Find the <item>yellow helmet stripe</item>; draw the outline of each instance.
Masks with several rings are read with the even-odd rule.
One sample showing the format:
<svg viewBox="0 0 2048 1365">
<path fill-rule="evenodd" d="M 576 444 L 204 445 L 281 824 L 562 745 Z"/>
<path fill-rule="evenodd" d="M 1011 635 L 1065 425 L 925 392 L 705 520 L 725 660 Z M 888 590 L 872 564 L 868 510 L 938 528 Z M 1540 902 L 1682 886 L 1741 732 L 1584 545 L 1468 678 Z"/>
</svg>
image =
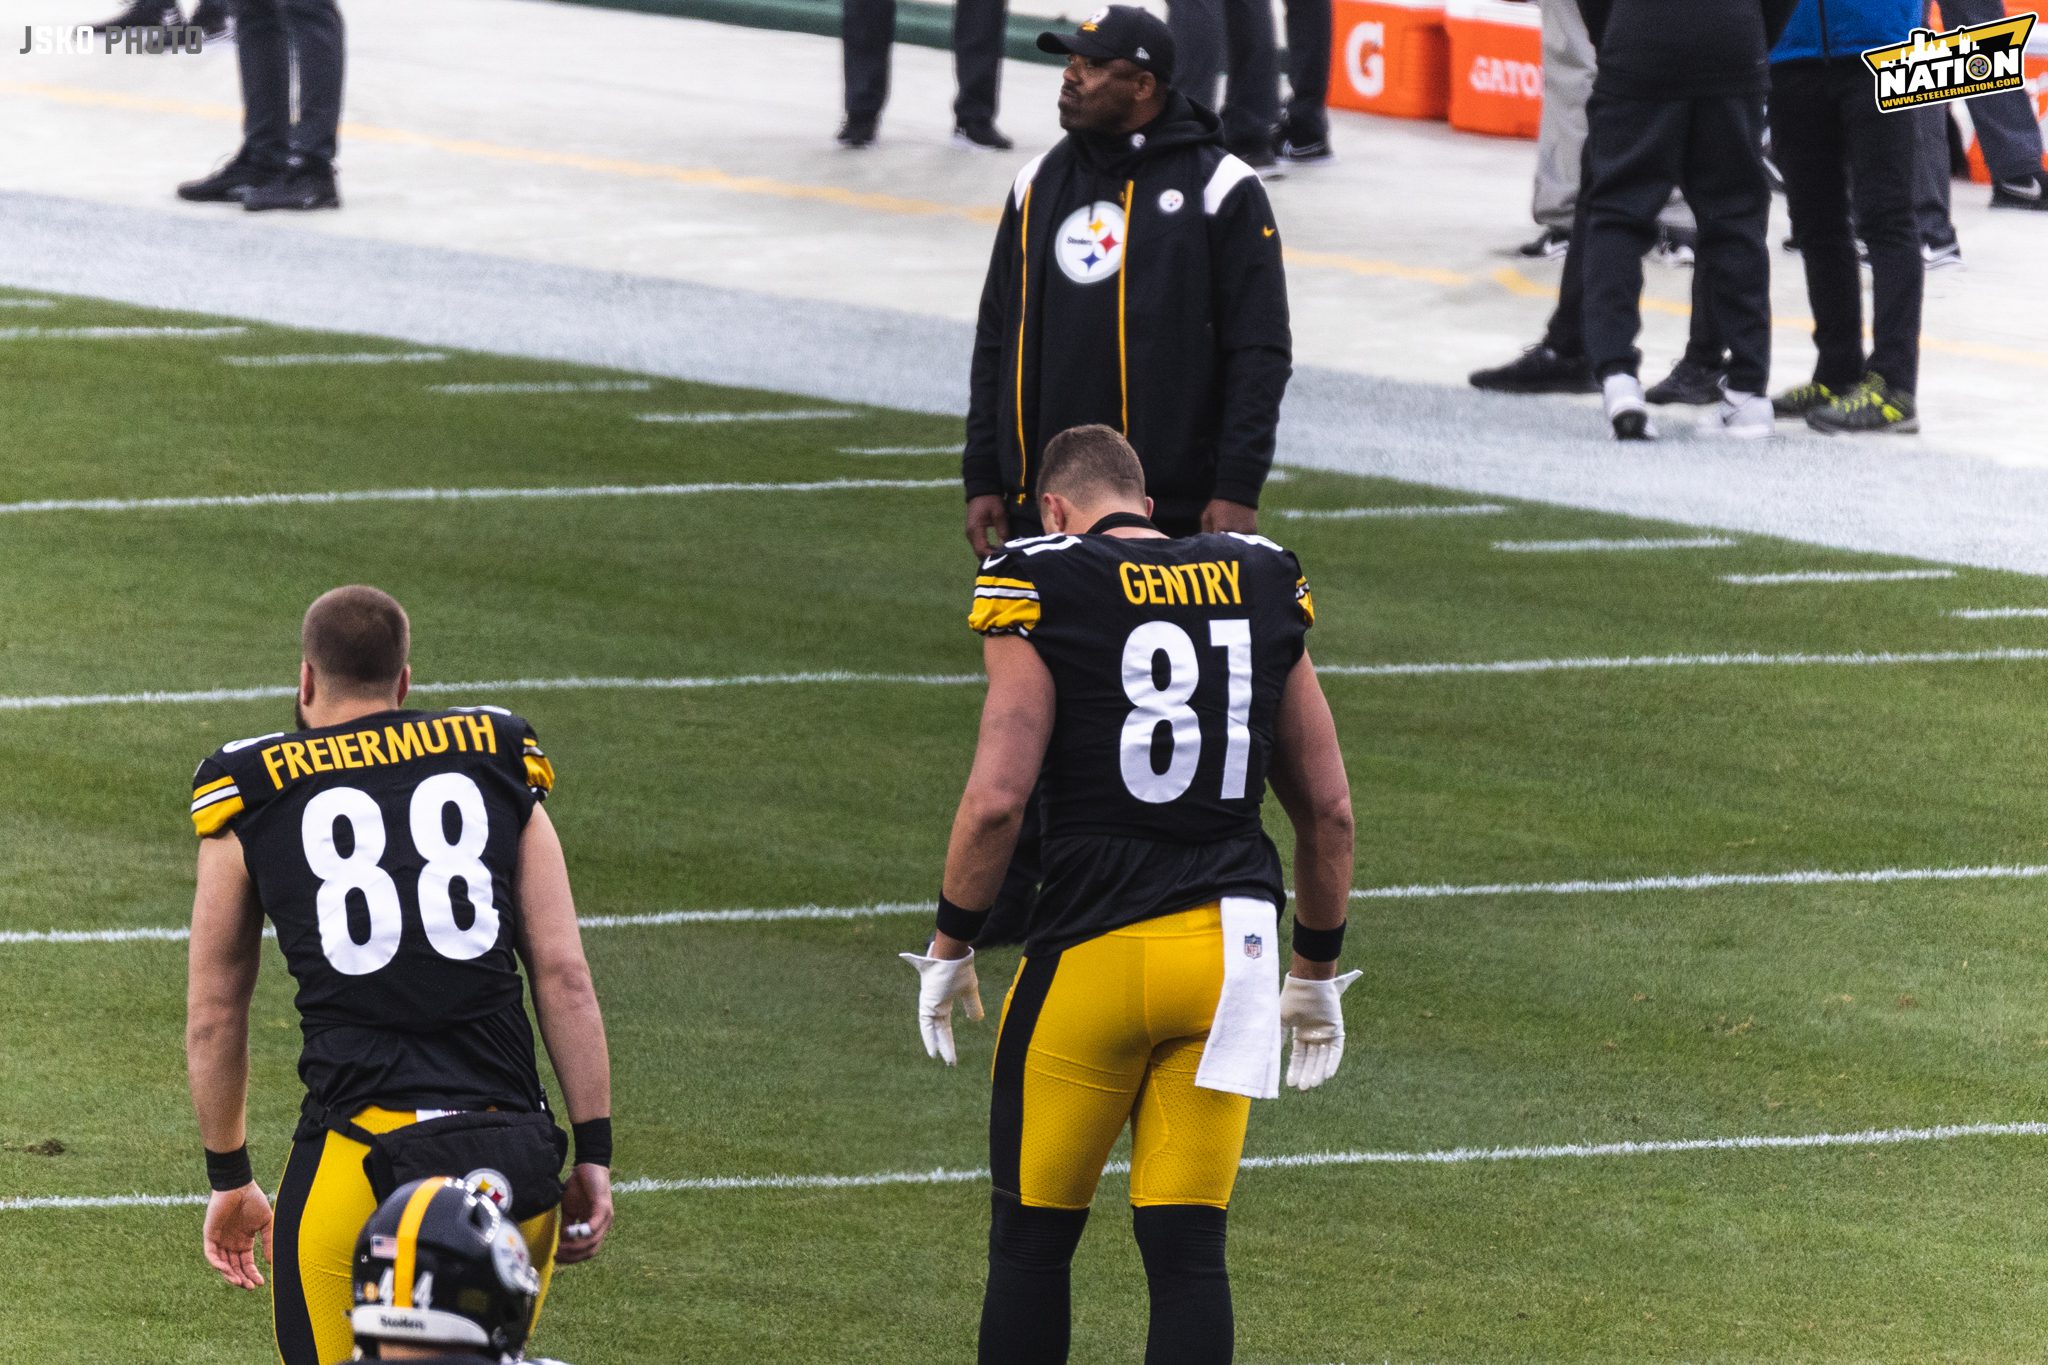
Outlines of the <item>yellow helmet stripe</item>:
<svg viewBox="0 0 2048 1365">
<path fill-rule="evenodd" d="M 394 1269 L 393 1307 L 412 1308 L 418 1235 L 428 1207 L 435 1195 L 450 1182 L 444 1177 L 434 1177 L 423 1182 L 409 1199 L 401 1215 L 396 1235 L 397 1247 Z"/>
</svg>

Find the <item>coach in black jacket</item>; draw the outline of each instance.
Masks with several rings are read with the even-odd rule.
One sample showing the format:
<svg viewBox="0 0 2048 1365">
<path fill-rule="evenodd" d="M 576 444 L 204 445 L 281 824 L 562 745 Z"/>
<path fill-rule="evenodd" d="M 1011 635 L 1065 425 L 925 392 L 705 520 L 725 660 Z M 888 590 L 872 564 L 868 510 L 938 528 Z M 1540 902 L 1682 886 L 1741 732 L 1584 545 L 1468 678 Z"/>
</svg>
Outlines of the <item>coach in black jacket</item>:
<svg viewBox="0 0 2048 1365">
<path fill-rule="evenodd" d="M 1618 438 L 1653 436 L 1637 377 L 1642 255 L 1654 241 L 1656 219 L 1674 187 L 1683 189 L 1700 225 L 1696 270 L 1730 357 L 1719 426 L 1733 436 L 1768 436 L 1772 420 L 1766 390 L 1770 355 L 1769 254 L 1766 241 L 1770 196 L 1761 150 L 1769 52 L 1790 17 L 1795 0 L 1578 0 L 1597 53 L 1585 159 L 1584 323 L 1588 358 L 1602 383 L 1607 415 Z"/>
<path fill-rule="evenodd" d="M 1174 43 L 1163 21 L 1135 7 L 1111 6 L 1069 34 L 1042 34 L 1040 49 L 1069 56 L 1058 107 L 1067 138 L 1023 168 L 1005 205 L 980 306 L 963 464 L 969 542 L 979 555 L 999 540 L 1038 532 L 1034 485 L 1038 455 L 1051 437 L 1080 424 L 1103 423 L 1127 435 L 1143 462 L 1158 525 L 1170 534 L 1255 529 L 1258 499 L 1272 461 L 1279 405 L 1291 371 L 1291 345 L 1281 247 L 1267 195 L 1252 168 L 1222 148 L 1217 116 L 1171 89 Z"/>
</svg>

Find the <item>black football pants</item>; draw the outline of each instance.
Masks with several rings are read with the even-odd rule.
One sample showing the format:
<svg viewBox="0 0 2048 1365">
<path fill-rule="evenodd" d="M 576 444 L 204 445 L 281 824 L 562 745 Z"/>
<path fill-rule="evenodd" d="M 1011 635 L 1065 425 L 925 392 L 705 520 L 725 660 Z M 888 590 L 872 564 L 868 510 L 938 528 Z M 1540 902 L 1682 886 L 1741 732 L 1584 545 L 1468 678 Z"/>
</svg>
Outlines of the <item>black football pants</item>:
<svg viewBox="0 0 2048 1365">
<path fill-rule="evenodd" d="M 1761 155 L 1762 101 L 1753 95 L 1640 100 L 1595 93 L 1589 100 L 1585 177 L 1580 214 L 1584 224 L 1583 301 L 1586 355 L 1598 377 L 1638 372 L 1642 258 L 1655 242 L 1658 218 L 1675 187 L 1681 189 L 1699 221 L 1694 283 L 1728 352 L 1728 387 L 1741 393 L 1760 394 L 1768 385 L 1771 339 L 1767 229 L 1771 195 Z"/>
<path fill-rule="evenodd" d="M 992 121 L 996 115 L 1006 22 L 1006 0 L 960 0 L 954 9 L 953 34 L 957 88 L 954 111 L 957 124 Z M 891 47 L 895 39 L 896 0 L 843 0 L 842 21 L 845 109 L 849 116 L 879 116 L 889 95 Z"/>
<path fill-rule="evenodd" d="M 1872 99 L 1869 73 L 1856 58 L 1782 62 L 1772 68 L 1770 119 L 1774 152 L 1784 177 L 1793 231 L 1801 247 L 1818 356 L 1813 378 L 1838 392 L 1855 385 L 1867 368 L 1898 389 L 1916 393 L 1925 270 L 1914 204 L 1921 118 L 1914 112 L 1882 113 Z M 1854 239 L 1859 230 L 1870 252 L 1874 342 L 1865 360 L 1860 271 Z"/>
<path fill-rule="evenodd" d="M 344 78 L 344 24 L 335 0 L 232 0 L 244 110 L 244 152 L 252 161 L 280 170 L 295 158 L 331 167 L 336 157 Z M 293 77 L 298 87 L 297 118 L 293 114 Z"/>
</svg>

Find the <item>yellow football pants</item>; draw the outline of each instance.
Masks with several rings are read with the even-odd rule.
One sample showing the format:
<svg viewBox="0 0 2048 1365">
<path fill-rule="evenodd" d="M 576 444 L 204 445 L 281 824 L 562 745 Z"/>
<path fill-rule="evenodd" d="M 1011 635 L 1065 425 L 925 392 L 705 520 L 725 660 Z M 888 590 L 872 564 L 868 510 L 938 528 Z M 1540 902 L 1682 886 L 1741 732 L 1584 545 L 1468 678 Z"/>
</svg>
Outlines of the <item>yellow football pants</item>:
<svg viewBox="0 0 2048 1365">
<path fill-rule="evenodd" d="M 1251 1101 L 1241 1096 L 1196 1087 L 1194 1082 L 1223 982 L 1221 907 L 1213 903 L 1119 929 L 1055 953 L 1024 959 L 1006 999 L 995 1061 L 991 1124 L 991 1166 L 995 1188 L 1030 1206 L 1080 1210 L 1090 1204 L 1106 1159 L 1127 1121 L 1133 1127 L 1131 1197 L 1134 1206 L 1189 1204 L 1228 1207 L 1244 1144 Z"/>
<path fill-rule="evenodd" d="M 272 1272 L 274 1332 L 283 1365 L 332 1365 L 352 1359 L 355 1344 L 350 1322 L 354 1256 L 358 1235 L 377 1205 L 362 1164 L 367 1147 L 329 1130 L 321 1138 L 293 1144 L 276 1199 Z M 535 1305 L 536 1322 L 551 1278 L 560 1212 L 556 1208 L 520 1224 L 542 1284 L 541 1298 Z M 374 1134 L 391 1131 L 416 1121 L 416 1113 L 371 1107 L 355 1115 L 352 1122 Z"/>
</svg>

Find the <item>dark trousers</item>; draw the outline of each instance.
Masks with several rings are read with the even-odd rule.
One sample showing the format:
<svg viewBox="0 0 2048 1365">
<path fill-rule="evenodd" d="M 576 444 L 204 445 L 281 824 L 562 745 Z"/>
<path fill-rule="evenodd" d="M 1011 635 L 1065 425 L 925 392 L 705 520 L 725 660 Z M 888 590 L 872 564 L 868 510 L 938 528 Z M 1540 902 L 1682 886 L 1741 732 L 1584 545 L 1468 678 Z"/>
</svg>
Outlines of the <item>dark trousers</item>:
<svg viewBox="0 0 2048 1365">
<path fill-rule="evenodd" d="M 1176 49 L 1175 85 L 1197 102 L 1216 109 L 1218 79 L 1228 68 L 1227 107 L 1221 107 L 1224 143 L 1233 149 L 1269 145 L 1280 118 L 1277 43 L 1269 0 L 1171 0 L 1168 18 Z"/>
<path fill-rule="evenodd" d="M 954 111 L 957 124 L 993 121 L 996 114 L 1006 23 L 1006 0 L 960 0 L 955 8 L 952 34 L 957 86 Z M 843 0 L 842 29 L 846 112 L 853 116 L 878 117 L 888 100 L 890 74 L 890 50 L 895 38 L 896 0 Z"/>
<path fill-rule="evenodd" d="M 1332 54 L 1333 17 L 1331 0 L 1286 0 L 1285 11 L 1290 97 L 1286 107 L 1285 126 L 1289 137 L 1299 143 L 1325 140 L 1328 135 L 1327 94 Z"/>
<path fill-rule="evenodd" d="M 244 104 L 244 150 L 251 160 L 279 169 L 295 158 L 331 166 L 336 157 L 344 78 L 344 24 L 335 0 L 233 0 L 239 70 Z M 297 118 L 293 119 L 293 76 L 298 85 Z"/>
<path fill-rule="evenodd" d="M 1583 299 L 1586 355 L 1598 377 L 1638 371 L 1642 258 L 1656 241 L 1657 221 L 1674 187 L 1682 189 L 1697 218 L 1696 287 L 1707 299 L 1706 310 L 1728 351 L 1728 387 L 1741 393 L 1761 393 L 1768 384 L 1771 338 L 1767 228 L 1771 194 L 1761 158 L 1762 100 L 1743 95 L 1661 100 L 1619 99 L 1596 92 L 1589 102 L 1584 205 Z"/>
<path fill-rule="evenodd" d="M 1871 96 L 1869 72 L 1855 59 L 1783 62 L 1773 66 L 1770 114 L 1773 148 L 1784 177 L 1793 232 L 1800 243 L 1818 353 L 1813 379 L 1837 391 L 1855 385 L 1866 370 L 1878 373 L 1893 387 L 1916 392 L 1925 269 L 1913 199 L 1922 120 L 1914 113 L 1881 113 Z M 1868 247 L 1873 279 L 1873 346 L 1865 358 L 1861 282 L 1854 237 L 1859 230 Z"/>
<path fill-rule="evenodd" d="M 2043 139 L 2030 96 L 2023 89 L 1978 97 L 1967 101 L 1969 113 L 1992 177 L 2001 181 L 2023 180 L 2043 173 Z M 1996 21 L 2007 15 L 2002 0 L 1942 0 L 1943 23 L 1949 27 Z"/>
<path fill-rule="evenodd" d="M 1585 221 L 1586 195 L 1582 192 L 1577 196 L 1573 227 L 1564 262 L 1558 300 L 1546 327 L 1543 343 L 1562 357 L 1583 357 L 1586 353 L 1583 310 Z M 1693 272 L 1691 310 L 1685 359 L 1707 369 L 1723 369 L 1728 351 L 1714 322 L 1708 276 L 1696 266 Z"/>
</svg>

